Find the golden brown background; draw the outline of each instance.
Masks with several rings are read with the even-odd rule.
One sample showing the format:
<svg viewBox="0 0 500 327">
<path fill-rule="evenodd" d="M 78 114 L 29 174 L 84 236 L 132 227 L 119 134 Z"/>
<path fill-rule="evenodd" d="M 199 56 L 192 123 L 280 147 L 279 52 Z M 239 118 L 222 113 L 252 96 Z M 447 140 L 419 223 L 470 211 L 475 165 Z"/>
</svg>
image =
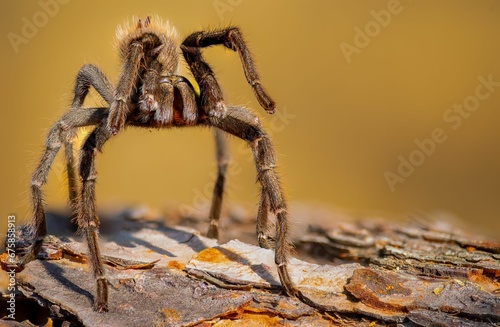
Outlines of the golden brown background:
<svg viewBox="0 0 500 327">
<path fill-rule="evenodd" d="M 483 87 L 478 106 L 456 129 L 455 122 L 446 121 L 443 115 L 465 101 L 473 104 L 480 77 L 500 82 L 500 1 L 482 0 L 284 1 L 217 0 L 213 1 L 89 1 L 67 0 L 14 1 L 0 0 L 1 68 L 1 186 L 0 193 L 1 221 L 5 221 L 8 214 L 16 214 L 18 224 L 29 217 L 29 180 L 42 150 L 47 130 L 69 106 L 75 74 L 84 63 L 96 63 L 115 82 L 119 66 L 113 43 L 116 26 L 133 15 L 157 14 L 173 23 L 183 35 L 208 26 L 217 27 L 231 23 L 241 27 L 258 63 L 263 82 L 277 102 L 280 115 L 268 116 L 259 106 L 246 83 L 237 55 L 228 50 L 211 49 L 204 52 L 217 74 L 229 103 L 245 104 L 258 113 L 273 136 L 279 155 L 279 167 L 291 203 L 312 202 L 388 217 L 403 217 L 416 213 L 432 217 L 457 216 L 490 236 L 500 237 L 498 213 L 500 209 L 500 86 Z M 98 160 L 98 201 L 101 208 L 116 205 L 143 204 L 162 209 L 171 206 L 198 209 L 210 193 L 215 168 L 211 133 L 205 129 L 151 131 L 130 129 L 111 140 Z M 228 202 L 257 203 L 258 188 L 255 184 L 255 172 L 247 150 L 233 137 L 230 142 L 234 159 L 229 178 Z M 447 140 L 437 144 L 431 154 L 421 158 L 414 154 L 420 165 L 392 190 L 383 174 L 389 171 L 397 175 L 400 156 L 407 159 L 418 147 L 415 142 L 430 138 L 435 129 L 441 129 Z M 63 160 L 61 154 L 56 160 L 44 190 L 49 207 L 64 207 L 66 198 Z M 359 44 L 356 53 L 346 56 L 340 48 Z M 355 35 L 366 28 L 371 36 L 364 38 Z"/>
</svg>

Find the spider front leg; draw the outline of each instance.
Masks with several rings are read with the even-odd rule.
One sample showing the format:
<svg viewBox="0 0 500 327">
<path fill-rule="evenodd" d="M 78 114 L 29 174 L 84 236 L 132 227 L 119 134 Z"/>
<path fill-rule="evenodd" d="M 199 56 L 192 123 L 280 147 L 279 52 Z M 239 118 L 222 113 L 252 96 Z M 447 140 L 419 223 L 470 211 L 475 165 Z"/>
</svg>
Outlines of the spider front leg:
<svg viewBox="0 0 500 327">
<path fill-rule="evenodd" d="M 32 242 L 26 253 L 20 261 L 20 265 L 23 266 L 36 258 L 43 242 L 43 238 L 47 233 L 45 213 L 43 202 L 42 186 L 46 183 L 47 177 L 54 159 L 65 140 L 68 133 L 70 134 L 73 129 L 84 126 L 95 125 L 107 115 L 107 108 L 74 108 L 63 116 L 51 129 L 48 134 L 46 144 L 46 148 L 34 173 L 31 182 L 31 195 L 33 207 L 33 215 L 29 225 Z"/>
<path fill-rule="evenodd" d="M 290 254 L 292 246 L 288 238 L 288 210 L 286 200 L 284 196 L 278 176 L 275 170 L 276 162 L 276 157 L 272 143 L 269 137 L 262 127 L 257 117 L 247 109 L 240 107 L 230 107 L 227 116 L 222 119 L 210 119 L 210 124 L 238 137 L 247 141 L 252 150 L 256 167 L 258 179 L 262 187 L 261 194 L 261 198 L 257 223 L 259 231 L 263 233 L 266 228 L 268 210 L 276 216 L 275 253 L 275 262 L 277 266 L 280 280 L 287 294 L 291 296 L 298 296 L 298 291 L 291 279 L 288 270 L 288 258 Z"/>
<path fill-rule="evenodd" d="M 79 71 L 76 78 L 74 90 L 74 98 L 70 109 L 81 108 L 88 93 L 92 86 L 106 102 L 109 106 L 113 100 L 113 87 L 102 71 L 94 65 L 88 64 L 82 67 Z M 75 168 L 75 161 L 73 147 L 73 141 L 75 134 L 75 129 L 71 129 L 63 138 L 64 143 L 66 167 L 67 169 L 69 202 L 72 213 L 71 218 L 74 219 L 77 217 L 78 205 L 78 183 L 77 174 Z"/>
<path fill-rule="evenodd" d="M 90 88 L 94 87 L 104 100 L 110 103 L 112 99 L 113 91 L 111 84 L 103 73 L 96 67 L 92 65 L 85 65 L 79 71 L 76 78 L 74 90 L 74 97 L 72 105 L 69 112 L 62 117 L 51 129 L 47 137 L 46 148 L 31 180 L 31 194 L 33 210 L 33 215 L 30 224 L 30 232 L 32 239 L 32 243 L 19 264 L 24 265 L 35 259 L 41 248 L 43 238 L 47 233 L 45 214 L 43 203 L 43 196 L 41 188 L 45 183 L 53 161 L 63 143 L 64 148 L 68 179 L 69 201 L 72 212 L 76 212 L 78 205 L 78 191 L 73 150 L 73 140 L 76 128 L 85 126 L 96 125 L 107 113 L 107 108 L 92 109 L 88 108 L 83 109 L 81 108 Z"/>
<path fill-rule="evenodd" d="M 124 62 L 118 83 L 115 92 L 111 106 L 107 126 L 108 130 L 114 135 L 118 133 L 124 125 L 127 118 L 128 110 L 128 102 L 137 78 L 139 74 L 139 70 L 141 61 L 144 56 L 143 47 L 140 41 L 135 41 L 130 44 L 127 56 L 127 60 Z"/>
<path fill-rule="evenodd" d="M 97 67 L 91 64 L 87 64 L 82 67 L 79 71 L 76 78 L 74 90 L 74 98 L 72 104 L 72 108 L 78 108 L 82 106 L 85 99 L 88 94 L 90 87 L 93 87 L 98 93 L 106 102 L 109 106 L 113 100 L 113 87 L 107 78 L 101 70 Z"/>
<path fill-rule="evenodd" d="M 187 46 L 183 44 L 181 47 L 185 58 L 190 67 L 193 74 L 200 88 L 200 109 L 210 116 L 218 118 L 224 117 L 226 113 L 226 108 L 223 99 L 223 94 L 211 68 L 204 60 L 199 48 L 192 46 Z"/>
<path fill-rule="evenodd" d="M 241 34 L 240 30 L 236 27 L 229 27 L 224 29 L 209 31 L 201 31 L 193 33 L 184 40 L 181 46 L 185 58 L 202 90 L 202 81 L 206 86 L 209 91 L 216 87 L 216 94 L 220 91 L 212 71 L 203 60 L 199 48 L 208 47 L 214 45 L 222 45 L 238 53 L 240 58 L 247 81 L 250 85 L 260 105 L 269 113 L 275 113 L 275 103 L 267 93 L 261 84 L 259 75 L 249 50 Z M 214 100 L 218 101 L 222 101 L 222 95 L 214 94 Z M 221 109 L 214 107 L 216 111 Z"/>
<path fill-rule="evenodd" d="M 100 223 L 96 211 L 95 184 L 97 175 L 95 167 L 95 155 L 100 152 L 105 142 L 112 136 L 107 127 L 107 121 L 103 120 L 93 131 L 87 138 L 81 150 L 80 175 L 82 182 L 82 186 L 80 204 L 80 211 L 78 217 L 78 223 L 79 231 L 85 235 L 87 241 L 89 254 L 89 259 L 96 281 L 96 296 L 94 300 L 94 308 L 100 312 L 108 311 L 108 286 L 103 263 L 98 244 L 98 230 Z"/>
</svg>

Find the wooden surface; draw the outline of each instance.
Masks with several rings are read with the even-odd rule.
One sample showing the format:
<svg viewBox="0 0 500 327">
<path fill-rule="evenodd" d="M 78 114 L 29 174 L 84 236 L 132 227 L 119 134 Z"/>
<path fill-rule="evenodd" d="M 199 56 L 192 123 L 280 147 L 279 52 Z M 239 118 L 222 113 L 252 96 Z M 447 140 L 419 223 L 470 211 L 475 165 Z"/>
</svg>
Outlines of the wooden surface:
<svg viewBox="0 0 500 327">
<path fill-rule="evenodd" d="M 310 226 L 296 235 L 297 256 L 307 260 L 290 259 L 290 272 L 302 295 L 302 302 L 282 295 L 272 251 L 235 240 L 219 244 L 202 236 L 196 229 L 179 226 L 169 228 L 145 215 L 122 215 L 113 233 L 102 235 L 100 242 L 110 285 L 110 312 L 101 314 L 92 311 L 92 305 L 95 283 L 86 263 L 85 246 L 77 236 L 48 237 L 38 260 L 32 262 L 16 276 L 19 289 L 18 304 L 31 313 L 23 315 L 23 308 L 19 308 L 19 322 L 24 326 L 29 326 L 27 318 L 40 326 L 46 323 L 94 326 L 270 326 L 279 324 L 289 326 L 498 326 L 500 321 L 500 245 L 467 235 L 455 229 L 451 230 L 426 223 L 397 223 L 366 219 L 358 221 L 340 219 L 330 226 Z M 247 218 L 244 210 L 226 220 L 224 229 L 230 230 L 254 226 L 252 220 Z M 190 222 L 198 220 L 180 219 L 176 223 Z M 0 322 L 14 326 L 14 322 L 3 320 Z"/>
</svg>

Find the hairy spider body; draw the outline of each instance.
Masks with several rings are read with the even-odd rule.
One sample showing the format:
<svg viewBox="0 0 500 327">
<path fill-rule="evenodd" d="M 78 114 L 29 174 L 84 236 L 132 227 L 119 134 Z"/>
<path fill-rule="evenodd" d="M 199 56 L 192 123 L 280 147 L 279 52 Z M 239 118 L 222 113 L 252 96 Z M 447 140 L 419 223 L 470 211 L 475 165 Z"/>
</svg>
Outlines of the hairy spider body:
<svg viewBox="0 0 500 327">
<path fill-rule="evenodd" d="M 223 99 L 222 92 L 209 65 L 203 59 L 201 48 L 221 44 L 239 53 L 247 80 L 260 104 L 267 112 L 274 112 L 275 104 L 261 85 L 259 77 L 249 52 L 238 29 L 233 27 L 219 30 L 197 32 L 190 35 L 179 46 L 176 30 L 156 17 L 152 20 L 148 17 L 144 21 L 137 19 L 133 25 L 124 25 L 117 30 L 118 46 L 122 66 L 117 85 L 113 86 L 106 77 L 96 66 L 86 65 L 81 68 L 76 78 L 73 103 L 70 109 L 51 129 L 47 137 L 46 147 L 39 164 L 32 177 L 31 188 L 33 207 L 33 217 L 31 221 L 32 244 L 20 262 L 22 266 L 35 259 L 47 232 L 41 188 L 45 183 L 52 163 L 62 144 L 65 148 L 69 187 L 69 199 L 81 233 L 85 236 L 89 250 L 88 256 L 97 284 L 97 290 L 94 302 L 95 310 L 108 311 L 108 285 L 98 243 L 99 218 L 96 213 L 95 184 L 96 178 L 95 157 L 102 149 L 107 140 L 126 126 L 164 128 L 190 126 L 206 126 L 214 128 L 218 173 L 209 218 L 208 237 L 218 238 L 218 223 L 224 187 L 225 174 L 229 158 L 223 132 L 229 133 L 247 141 L 253 153 L 258 179 L 262 187 L 257 218 L 257 237 L 261 247 L 275 247 L 275 260 L 283 287 L 290 296 L 299 294 L 289 276 L 287 262 L 291 246 L 288 240 L 288 215 L 286 201 L 275 169 L 276 157 L 270 138 L 263 129 L 257 117 L 250 111 L 240 106 L 226 106 Z M 85 126 L 95 126 L 84 142 L 80 154 L 78 181 L 72 143 L 76 129 Z M 188 80 L 177 73 L 180 60 L 179 47 L 200 89 L 199 96 L 195 92 L 193 86 Z M 82 108 L 90 87 L 94 88 L 110 107 L 96 108 Z M 277 220 L 275 237 L 269 237 L 267 233 L 269 212 L 274 214 Z"/>
<path fill-rule="evenodd" d="M 127 24 L 118 28 L 117 35 L 120 58 L 123 64 L 120 77 L 120 82 L 114 94 L 114 99 L 110 109 L 110 117 L 108 121 L 108 129 L 115 135 L 123 126 L 130 111 L 131 115 L 131 123 L 140 122 L 151 126 L 158 127 L 191 125 L 197 123 L 198 113 L 193 88 L 187 79 L 176 75 L 180 60 L 178 52 L 179 44 L 176 30 L 167 23 L 163 23 L 160 19 L 155 19 L 155 23 L 151 24 L 147 18 L 144 24 L 141 20 L 137 25 Z"/>
</svg>

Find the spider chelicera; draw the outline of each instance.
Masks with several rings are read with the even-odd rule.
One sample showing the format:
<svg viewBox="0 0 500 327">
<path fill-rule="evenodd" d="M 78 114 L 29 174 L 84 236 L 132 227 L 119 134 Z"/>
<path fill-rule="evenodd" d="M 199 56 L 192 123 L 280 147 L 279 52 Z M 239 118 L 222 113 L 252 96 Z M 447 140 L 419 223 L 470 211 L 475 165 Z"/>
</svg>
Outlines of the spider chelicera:
<svg viewBox="0 0 500 327">
<path fill-rule="evenodd" d="M 257 218 L 257 235 L 260 246 L 275 249 L 275 258 L 281 282 L 287 294 L 297 296 L 297 290 L 290 278 L 286 263 L 292 247 L 288 239 L 288 213 L 286 201 L 275 169 L 276 157 L 272 143 L 256 116 L 244 107 L 225 104 L 221 90 L 212 70 L 203 58 L 201 49 L 214 45 L 223 45 L 239 54 L 246 78 L 261 106 L 269 113 L 274 113 L 275 104 L 262 86 L 254 63 L 238 28 L 234 27 L 192 33 L 179 45 L 175 29 L 157 17 L 136 20 L 118 28 L 118 48 L 122 65 L 118 83 L 115 87 L 95 65 L 84 65 L 77 74 L 72 105 L 69 110 L 49 131 L 44 152 L 32 178 L 31 187 L 33 210 L 31 229 L 32 244 L 20 262 L 21 267 L 36 258 L 47 231 L 41 188 L 44 184 L 53 161 L 61 146 L 64 145 L 69 185 L 69 198 L 81 233 L 85 236 L 89 250 L 89 261 L 96 279 L 97 289 L 94 304 L 95 309 L 100 312 L 108 310 L 108 286 L 98 243 L 99 218 L 96 213 L 95 185 L 96 179 L 95 158 L 108 139 L 126 127 L 161 128 L 199 126 L 214 127 L 218 173 L 209 218 L 210 222 L 208 236 L 218 238 L 218 226 L 228 157 L 223 132 L 229 133 L 247 141 L 253 153 L 258 179 L 262 187 Z M 80 152 L 79 179 L 76 172 L 72 141 L 77 129 L 85 126 L 95 127 L 84 142 Z M 179 47 L 200 89 L 198 96 L 189 80 L 176 74 L 179 64 Z M 110 107 L 94 108 L 81 107 L 92 86 Z M 275 237 L 267 235 L 268 213 L 274 214 L 277 220 Z"/>
</svg>

